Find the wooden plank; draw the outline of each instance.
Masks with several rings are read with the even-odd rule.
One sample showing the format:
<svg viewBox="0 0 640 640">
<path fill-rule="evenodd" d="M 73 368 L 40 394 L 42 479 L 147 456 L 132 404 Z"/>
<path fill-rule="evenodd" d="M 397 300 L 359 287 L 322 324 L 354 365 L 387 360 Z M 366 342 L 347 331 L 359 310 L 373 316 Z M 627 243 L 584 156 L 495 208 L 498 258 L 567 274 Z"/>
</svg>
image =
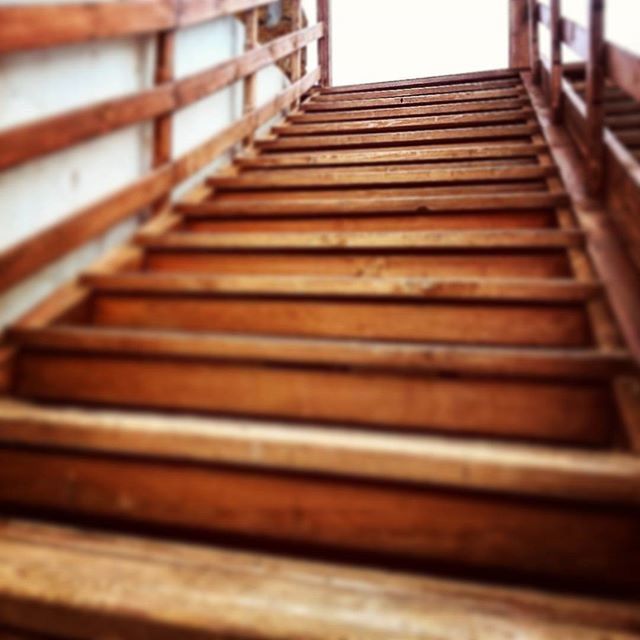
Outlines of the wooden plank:
<svg viewBox="0 0 640 640">
<path fill-rule="evenodd" d="M 323 103 L 327 104 L 337 102 L 367 100 L 382 98 L 387 98 L 411 96 L 422 96 L 448 94 L 454 94 L 462 99 L 469 98 L 465 94 L 470 92 L 485 91 L 496 89 L 512 89 L 518 87 L 520 83 L 518 79 L 508 79 L 479 82 L 473 82 L 448 85 L 444 84 L 433 87 L 425 87 L 390 89 L 366 91 L 355 91 L 351 93 L 320 93 L 314 96 L 310 104 Z"/>
<path fill-rule="evenodd" d="M 104 101 L 94 105 L 77 109 L 28 124 L 8 129 L 0 134 L 0 169 L 11 167 L 36 157 L 62 149 L 83 141 L 141 121 L 150 119 L 170 112 L 176 105 L 171 86 L 166 84 L 131 96 Z"/>
<path fill-rule="evenodd" d="M 562 25 L 561 21 L 562 17 L 561 13 L 560 0 L 550 0 L 551 58 L 550 93 L 550 100 L 552 116 L 555 123 L 560 123 L 562 120 L 562 34 L 561 29 Z"/>
<path fill-rule="evenodd" d="M 331 19 L 330 4 L 329 0 L 317 0 L 316 7 L 317 19 L 323 26 L 323 36 L 318 42 L 318 61 L 321 71 L 320 80 L 320 84 L 325 87 L 330 87 L 332 84 L 332 54 L 331 31 Z"/>
<path fill-rule="evenodd" d="M 245 35 L 245 39 L 244 46 L 245 52 L 250 52 L 258 46 L 258 21 L 259 17 L 257 9 L 252 9 L 244 15 Z M 250 73 L 244 77 L 243 86 L 243 114 L 247 114 L 253 111 L 256 107 L 257 78 L 255 73 Z M 244 145 L 251 145 L 254 136 L 247 136 L 244 141 Z"/>
<path fill-rule="evenodd" d="M 569 634 L 576 640 L 593 640 L 598 637 L 634 640 L 637 621 L 634 603 L 572 597 L 555 593 L 485 585 L 333 564 L 295 560 L 258 553 L 242 553 L 222 548 L 180 544 L 54 527 L 14 520 L 1 523 L 0 555 L 7 570 L 0 585 L 3 610 L 8 610 L 7 621 L 20 627 L 55 633 L 63 637 L 90 638 L 116 631 L 124 640 L 140 637 L 212 640 L 225 634 L 247 639 L 274 628 L 280 635 L 314 640 L 342 637 L 378 640 L 400 633 L 406 639 L 434 637 L 453 640 L 462 633 L 494 633 L 538 635 L 549 640 L 561 640 Z M 50 596 L 51 572 L 61 578 L 54 602 Z M 256 595 L 249 606 L 242 597 L 248 592 Z M 131 602 L 135 602 L 140 615 L 131 616 Z M 29 582 L 16 577 L 29 574 Z M 102 585 L 111 585 L 107 595 Z M 353 616 L 354 611 L 367 613 Z M 86 614 L 99 611 L 99 616 Z"/>
<path fill-rule="evenodd" d="M 174 177 L 176 181 L 180 182 L 208 164 L 213 158 L 227 150 L 275 116 L 283 109 L 286 108 L 313 86 L 319 80 L 319 70 L 316 69 L 297 82 L 286 89 L 269 102 L 238 120 L 216 135 L 180 157 L 174 162 Z"/>
<path fill-rule="evenodd" d="M 588 188 L 593 195 L 601 194 L 604 184 L 604 94 L 605 79 L 604 4 L 602 0 L 589 0 L 589 52 L 586 71 L 586 104 L 587 112 L 585 132 L 586 136 L 585 145 L 587 151 L 586 160 L 587 166 Z"/>
<path fill-rule="evenodd" d="M 640 501 L 640 461 L 636 456 L 619 452 L 607 452 L 471 440 L 424 435 L 398 434 L 331 428 L 310 424 L 304 428 L 279 422 L 182 416 L 49 407 L 13 400 L 0 400 L 0 441 L 5 445 L 40 446 L 106 454 L 131 454 L 171 460 L 177 459 L 207 464 L 227 464 L 378 480 L 551 499 L 568 499 L 581 502 L 637 506 Z"/>
<path fill-rule="evenodd" d="M 500 166 L 499 161 L 494 165 L 473 167 L 439 168 L 424 168 L 402 167 L 395 169 L 386 167 L 362 169 L 349 169 L 338 172 L 324 169 L 284 169 L 266 172 L 250 171 L 234 176 L 213 176 L 207 180 L 208 184 L 222 191 L 235 190 L 247 191 L 251 190 L 297 188 L 325 189 L 342 186 L 370 186 L 405 184 L 457 183 L 474 182 L 500 182 L 516 180 L 538 179 L 555 173 L 555 167 L 541 167 L 535 164 L 518 166 Z"/>
<path fill-rule="evenodd" d="M 370 165 L 451 160 L 458 161 L 485 159 L 527 158 L 536 156 L 539 149 L 535 145 L 524 143 L 502 143 L 446 145 L 434 145 L 388 148 L 384 149 L 369 149 L 365 151 L 354 150 L 268 154 L 238 157 L 235 162 L 240 166 L 249 168 L 292 167 L 355 165 Z"/>
<path fill-rule="evenodd" d="M 293 136 L 289 136 L 272 140 L 257 140 L 256 144 L 263 151 L 307 149 L 327 149 L 352 147 L 364 147 L 387 146 L 425 142 L 440 141 L 488 140 L 517 138 L 530 135 L 537 131 L 537 125 L 531 124 L 508 125 L 498 126 L 461 127 L 452 129 L 442 129 L 380 133 Z"/>
<path fill-rule="evenodd" d="M 273 126 L 272 132 L 278 135 L 287 135 L 330 134 L 349 132 L 374 131 L 410 131 L 418 129 L 493 123 L 502 122 L 506 123 L 521 122 L 531 115 L 530 109 L 515 109 L 484 113 L 451 114 L 428 116 L 417 116 L 405 118 L 392 118 L 356 121 L 301 124 L 297 123 Z"/>
<path fill-rule="evenodd" d="M 91 353 L 76 354 L 55 350 L 30 348 L 21 353 L 16 366 L 16 393 L 19 397 L 70 402 L 94 403 L 122 407 L 136 407 L 320 421 L 396 430 L 433 431 L 562 442 L 605 445 L 615 427 L 615 412 L 607 385 L 593 382 L 567 382 L 470 376 L 444 377 L 418 373 L 366 370 L 351 371 L 339 368 L 287 363 L 269 364 L 198 358 L 185 360 L 160 355 L 142 359 L 138 355 Z"/>
<path fill-rule="evenodd" d="M 279 296 L 190 296 L 173 293 L 134 294 L 103 291 L 94 296 L 91 321 L 101 326 L 274 335 L 414 341 L 448 342 L 513 346 L 577 347 L 592 344 L 591 332 L 584 307 L 571 303 L 507 303 L 451 301 L 435 302 L 362 298 L 352 299 Z"/>
<path fill-rule="evenodd" d="M 0 52 L 7 52 L 77 43 L 105 39 L 138 35 L 185 26 L 222 17 L 267 4 L 269 0 L 226 0 L 214 3 L 197 0 L 188 0 L 179 3 L 172 0 L 128 0 L 122 3 L 62 3 L 25 6 L 5 6 L 0 9 Z"/>
<path fill-rule="evenodd" d="M 388 213 L 410 212 L 426 214 L 430 212 L 459 211 L 508 210 L 512 211 L 544 208 L 558 206 L 567 202 L 566 195 L 543 193 L 528 193 L 524 192 L 493 195 L 414 196 L 390 197 L 383 202 L 375 198 L 345 195 L 341 198 L 326 200 L 315 198 L 293 200 L 289 198 L 273 201 L 264 199 L 241 202 L 237 200 L 225 201 L 219 198 L 213 200 L 196 203 L 180 203 L 177 207 L 178 211 L 188 216 L 237 215 L 322 215 Z"/>
<path fill-rule="evenodd" d="M 528 43 L 528 26 L 531 18 L 528 9 L 527 0 L 510 0 L 509 7 L 509 21 L 510 25 L 509 34 L 509 65 L 513 68 L 526 68 L 530 67 L 530 61 Z"/>
<path fill-rule="evenodd" d="M 465 92 L 447 93 L 434 93 L 406 96 L 368 99 L 363 98 L 335 101 L 309 101 L 302 105 L 302 109 L 306 112 L 331 111 L 378 108 L 379 107 L 396 107 L 412 105 L 432 105 L 436 104 L 484 101 L 490 99 L 519 98 L 523 96 L 522 88 L 513 88 L 489 90 L 478 90 Z"/>
<path fill-rule="evenodd" d="M 298 233 L 292 232 L 283 234 L 255 233 L 235 234 L 231 233 L 211 234 L 174 231 L 160 235 L 139 233 L 136 238 L 138 244 L 150 249 L 198 249 L 210 251 L 221 250 L 273 249 L 281 251 L 302 249 L 306 251 L 336 249 L 343 251 L 367 249 L 455 249 L 459 250 L 490 249 L 552 249 L 583 246 L 583 233 L 579 231 L 540 230 L 485 230 L 481 231 L 403 232 L 361 233 Z"/>
<path fill-rule="evenodd" d="M 459 82 L 477 81 L 510 78 L 515 78 L 519 77 L 517 71 L 510 69 L 493 70 L 468 73 L 441 75 L 430 77 L 357 84 L 336 86 L 322 89 L 321 93 L 341 93 L 357 91 L 366 91 L 380 89 L 398 88 L 447 84 Z"/>
<path fill-rule="evenodd" d="M 33 329 L 27 328 L 10 329 L 9 336 L 12 341 L 29 350 L 132 356 L 190 360 L 194 358 L 213 361 L 268 363 L 276 364 L 283 363 L 314 366 L 345 367 L 358 370 L 395 371 L 407 373 L 452 373 L 471 376 L 573 380 L 606 379 L 632 371 L 631 360 L 623 350 L 600 353 L 594 350 L 575 350 L 507 349 L 503 348 L 414 344 L 392 344 L 385 342 L 239 336 L 149 331 L 105 329 L 60 325 L 55 327 Z"/>
<path fill-rule="evenodd" d="M 526 101 L 520 98 L 514 99 L 504 99 L 464 102 L 460 104 L 452 103 L 441 105 L 432 105 L 401 107 L 394 108 L 392 107 L 372 109 L 356 109 L 349 111 L 302 112 L 289 115 L 288 121 L 295 123 L 330 122 L 340 122 L 356 120 L 365 120 L 382 119 L 396 117 L 415 117 L 440 114 L 469 113 L 478 113 L 501 110 L 516 109 L 525 105 Z"/>
<path fill-rule="evenodd" d="M 529 59 L 532 72 L 532 79 L 535 84 L 539 84 L 541 80 L 541 65 L 539 45 L 539 25 L 538 0 L 528 0 L 529 22 L 529 44 L 530 50 L 529 55 Z"/>
<path fill-rule="evenodd" d="M 256 276 L 220 276 L 188 274 L 152 274 L 121 273 L 99 275 L 85 274 L 82 278 L 83 283 L 99 291 L 123 292 L 196 294 L 210 296 L 229 294 L 238 296 L 249 294 L 325 297 L 372 297 L 431 300 L 480 300 L 546 302 L 583 302 L 600 293 L 600 284 L 558 279 L 554 280 L 492 279 L 473 278 L 463 279 L 392 278 L 382 280 L 375 278 L 344 278 Z"/>
<path fill-rule="evenodd" d="M 165 167 L 156 170 L 125 188 L 84 209 L 0 253 L 0 291 L 8 288 L 79 246 L 100 235 L 117 223 L 156 201 L 170 190 L 172 183 L 171 167 Z"/>
</svg>

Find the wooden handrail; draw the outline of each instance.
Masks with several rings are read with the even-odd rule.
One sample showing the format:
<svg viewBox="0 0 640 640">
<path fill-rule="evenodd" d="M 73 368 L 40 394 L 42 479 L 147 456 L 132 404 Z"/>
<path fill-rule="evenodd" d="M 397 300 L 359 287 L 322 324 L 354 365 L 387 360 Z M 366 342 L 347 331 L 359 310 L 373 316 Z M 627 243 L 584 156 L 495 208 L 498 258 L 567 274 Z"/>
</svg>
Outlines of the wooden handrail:
<svg viewBox="0 0 640 640">
<path fill-rule="evenodd" d="M 248 10 L 252 25 L 257 26 L 257 9 L 269 0 L 129 0 L 119 3 L 41 5 L 22 7 L 0 7 L 0 53 L 155 32 L 157 53 L 153 87 L 147 90 L 76 109 L 0 132 L 0 171 L 130 125 L 153 120 L 154 130 L 150 171 L 131 184 L 0 253 L 0 291 L 5 290 L 147 206 L 156 211 L 167 207 L 173 188 L 238 143 L 249 140 L 257 128 L 294 104 L 315 84 L 326 78 L 327 70 L 319 68 L 300 78 L 300 71 L 292 85 L 265 105 L 256 109 L 253 85 L 257 71 L 287 56 L 299 55 L 303 48 L 317 40 L 321 50 L 326 50 L 327 12 L 321 22 L 292 32 L 263 45 L 258 45 L 256 29 L 249 29 L 247 50 L 241 55 L 181 79 L 174 79 L 175 29 Z M 245 84 L 244 116 L 179 158 L 174 158 L 171 145 L 174 114 L 180 109 L 244 78 Z"/>
<path fill-rule="evenodd" d="M 0 53 L 55 46 L 164 31 L 192 25 L 239 13 L 268 4 L 272 0 L 226 0 L 219 2 L 200 0 L 127 0 L 122 2 L 11 6 L 0 7 Z"/>
</svg>

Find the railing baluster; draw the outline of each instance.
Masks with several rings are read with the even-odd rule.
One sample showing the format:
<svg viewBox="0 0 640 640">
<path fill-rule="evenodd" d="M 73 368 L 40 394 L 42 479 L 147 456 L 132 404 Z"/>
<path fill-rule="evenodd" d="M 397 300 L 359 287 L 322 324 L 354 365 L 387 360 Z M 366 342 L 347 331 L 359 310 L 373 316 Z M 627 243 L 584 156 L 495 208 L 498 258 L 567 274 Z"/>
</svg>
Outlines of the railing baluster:
<svg viewBox="0 0 640 640">
<path fill-rule="evenodd" d="M 551 0 L 551 65 L 550 88 L 550 98 L 553 121 L 559 124 L 562 120 L 562 56 L 561 11 L 560 0 Z"/>
<path fill-rule="evenodd" d="M 174 78 L 175 30 L 167 30 L 159 33 L 156 39 L 156 59 L 154 81 L 156 86 L 173 82 Z M 154 119 L 153 147 L 152 152 L 152 165 L 154 169 L 169 163 L 172 159 L 173 110 Z M 151 207 L 154 213 L 164 209 L 170 202 L 170 193 L 160 199 Z"/>
<path fill-rule="evenodd" d="M 299 49 L 291 55 L 291 82 L 293 83 L 300 79 L 302 75 L 302 49 Z M 301 0 L 293 0 L 291 5 L 292 19 L 291 30 L 295 32 L 303 28 Z M 293 104 L 293 109 L 296 109 L 299 105 L 299 99 Z"/>
<path fill-rule="evenodd" d="M 319 64 L 321 69 L 321 86 L 331 86 L 332 82 L 331 65 L 330 12 L 330 0 L 318 0 L 317 5 L 317 9 L 318 15 L 317 20 L 324 25 L 324 36 L 319 40 L 318 47 Z"/>
<path fill-rule="evenodd" d="M 244 15 L 245 33 L 245 40 L 244 49 L 247 53 L 258 46 L 258 9 L 252 9 Z M 243 113 L 246 114 L 254 110 L 256 106 L 256 73 L 251 73 L 245 77 L 243 84 Z M 245 145 L 250 146 L 253 140 L 253 136 L 250 136 L 245 139 Z"/>
<path fill-rule="evenodd" d="M 529 0 L 529 33 L 530 55 L 530 61 L 532 73 L 532 79 L 535 84 L 539 84 L 541 80 L 539 41 L 539 23 L 538 0 Z"/>
<path fill-rule="evenodd" d="M 589 178 L 589 188 L 592 195 L 598 194 L 601 190 L 603 182 L 604 160 L 604 96 L 605 74 L 604 19 L 604 0 L 590 0 L 589 7 L 589 20 L 588 33 L 589 41 L 586 71 L 586 104 L 587 110 L 586 133 L 587 166 Z"/>
</svg>

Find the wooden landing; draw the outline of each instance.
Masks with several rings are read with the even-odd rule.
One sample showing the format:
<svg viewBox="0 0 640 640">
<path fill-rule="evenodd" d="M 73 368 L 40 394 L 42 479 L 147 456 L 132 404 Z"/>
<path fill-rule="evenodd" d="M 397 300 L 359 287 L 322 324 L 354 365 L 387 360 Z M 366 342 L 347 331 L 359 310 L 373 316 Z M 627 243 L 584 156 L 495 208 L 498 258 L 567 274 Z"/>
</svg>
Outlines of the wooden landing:
<svg viewBox="0 0 640 640">
<path fill-rule="evenodd" d="M 10 626 L 20 630 L 94 637 L 106 620 L 125 637 L 180 637 L 459 638 L 521 634 L 528 638 L 631 638 L 640 626 L 631 604 L 640 596 L 640 403 L 635 392 L 637 368 L 609 304 L 609 282 L 591 264 L 591 230 L 580 225 L 544 129 L 544 117 L 518 72 L 504 72 L 310 91 L 297 111 L 206 185 L 141 230 L 132 242 L 10 330 L 12 398 L 0 403 L 0 502 L 8 512 L 172 537 L 315 558 L 330 565 L 195 549 L 8 522 L 0 531 L 0 556 L 13 559 L 0 574 L 0 613 L 16 604 Z M 21 603 L 46 600 L 45 561 L 61 582 L 46 631 L 30 621 Z M 498 582 L 621 598 L 620 603 L 596 604 L 487 586 Z M 346 558 L 389 570 L 464 577 L 482 584 L 476 587 L 336 566 Z M 114 584 L 109 610 L 92 584 Z M 33 571 L 33 585 L 17 585 L 12 575 Z M 246 568 L 255 561 L 268 568 L 269 581 Z M 82 570 L 71 570 L 71 555 L 82 555 Z M 137 601 L 140 610 L 127 611 L 127 600 Z"/>
</svg>

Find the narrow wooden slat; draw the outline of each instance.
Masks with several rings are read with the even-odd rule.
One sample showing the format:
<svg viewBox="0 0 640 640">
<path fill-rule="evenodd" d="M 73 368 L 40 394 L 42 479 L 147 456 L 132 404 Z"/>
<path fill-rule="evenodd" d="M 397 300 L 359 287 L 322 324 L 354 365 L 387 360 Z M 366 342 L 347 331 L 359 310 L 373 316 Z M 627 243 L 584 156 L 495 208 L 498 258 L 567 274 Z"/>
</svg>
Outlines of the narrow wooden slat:
<svg viewBox="0 0 640 640">
<path fill-rule="evenodd" d="M 448 145 L 441 146 L 435 145 L 402 147 L 379 149 L 369 149 L 365 151 L 354 150 L 268 154 L 238 157 L 235 162 L 242 167 L 266 168 L 273 167 L 304 167 L 324 165 L 364 165 L 453 160 L 468 160 L 497 158 L 526 158 L 536 156 L 539 149 L 536 145 L 524 143 L 513 143 L 503 142 L 497 143 Z"/>
<path fill-rule="evenodd" d="M 481 113 L 489 111 L 516 109 L 523 106 L 527 103 L 522 99 L 507 99 L 465 102 L 458 104 L 431 105 L 402 107 L 392 107 L 372 109 L 355 109 L 351 111 L 343 111 L 305 112 L 289 115 L 288 121 L 294 123 L 337 122 L 381 119 L 397 117 L 415 117 L 442 114 L 467 113 Z"/>
<path fill-rule="evenodd" d="M 433 128 L 502 122 L 506 123 L 521 122 L 531 115 L 531 111 L 524 109 L 509 110 L 475 114 L 458 114 L 403 118 L 382 119 L 361 121 L 276 125 L 272 130 L 275 134 L 284 135 L 332 134 L 347 132 L 376 131 L 405 131 L 418 130 L 424 128 Z"/>
<path fill-rule="evenodd" d="M 104 232 L 136 211 L 150 205 L 169 191 L 172 185 L 172 169 L 166 166 L 156 170 L 127 187 L 60 222 L 0 253 L 0 290 L 5 289 L 34 273 L 56 259 Z"/>
<path fill-rule="evenodd" d="M 638 620 L 633 605 L 597 599 L 577 598 L 512 587 L 508 589 L 454 581 L 280 558 L 258 553 L 241 553 L 211 546 L 202 547 L 47 526 L 14 520 L 1 522 L 0 554 L 6 570 L 0 585 L 8 621 L 18 627 L 55 634 L 61 637 L 90 638 L 116 632 L 125 640 L 137 637 L 152 637 L 163 640 L 178 636 L 187 640 L 212 640 L 228 634 L 240 639 L 271 628 L 276 617 L 279 634 L 316 640 L 332 637 L 364 637 L 381 640 L 394 633 L 411 640 L 430 636 L 453 640 L 452 627 L 459 633 L 491 632 L 498 628 L 511 635 L 522 633 L 540 634 L 548 640 L 562 640 L 568 633 L 576 640 L 593 640 L 594 635 L 631 639 Z M 50 591 L 51 571 L 61 578 L 55 602 L 41 597 Z M 243 604 L 246 592 L 255 594 L 251 604 Z M 135 602 L 140 616 L 131 616 L 131 602 Z M 366 615 L 353 615 L 354 610 L 366 610 Z M 185 585 L 189 585 L 189 598 L 185 597 Z M 85 615 L 100 610 L 101 616 Z M 29 582 L 18 578 L 29 574 Z M 112 585 L 107 595 L 104 584 Z"/>
<path fill-rule="evenodd" d="M 314 198 L 294 200 L 285 198 L 274 202 L 264 199 L 243 202 L 235 201 L 226 202 L 220 199 L 196 203 L 180 203 L 177 208 L 182 213 L 189 216 L 232 215 L 320 215 L 390 213 L 408 212 L 421 213 L 444 211 L 518 210 L 535 209 L 558 206 L 567 202 L 566 195 L 542 193 L 508 193 L 497 195 L 449 196 L 417 196 L 391 197 L 384 201 L 367 197 L 346 197 L 324 200 Z"/>
<path fill-rule="evenodd" d="M 468 73 L 454 74 L 422 78 L 379 82 L 336 86 L 322 89 L 322 93 L 340 93 L 358 91 L 366 91 L 380 89 L 399 88 L 417 86 L 425 86 L 445 84 L 449 84 L 457 82 L 461 82 L 510 78 L 519 78 L 518 73 L 512 69 L 500 69 L 496 70 Z"/>
<path fill-rule="evenodd" d="M 550 0 L 551 40 L 551 66 L 550 89 L 550 100 L 553 119 L 555 123 L 560 123 L 562 119 L 562 30 L 560 0 Z"/>
<path fill-rule="evenodd" d="M 350 93 L 321 93 L 313 97 L 312 103 L 323 103 L 338 102 L 354 100 L 399 97 L 410 96 L 454 93 L 464 98 L 464 92 L 485 91 L 494 89 L 513 88 L 519 86 L 519 79 L 507 79 L 481 82 L 474 82 L 446 85 L 441 85 L 434 87 L 424 87 L 363 91 L 358 91 Z"/>
<path fill-rule="evenodd" d="M 215 234 L 174 232 L 159 235 L 137 234 L 137 243 L 148 248 L 226 250 L 263 249 L 285 250 L 290 249 L 320 250 L 335 249 L 346 251 L 353 249 L 387 249 L 391 248 L 450 249 L 503 249 L 562 248 L 581 246 L 583 242 L 583 234 L 579 231 L 535 230 L 491 230 L 487 231 L 397 232 L 365 233 L 281 233 L 277 234 L 259 233 L 234 234 L 230 233 Z"/>
<path fill-rule="evenodd" d="M 538 0 L 528 0 L 529 22 L 529 43 L 530 51 L 529 56 L 533 82 L 538 85 L 541 80 L 541 66 L 539 44 L 539 23 Z"/>
<path fill-rule="evenodd" d="M 317 69 L 312 71 L 299 81 L 277 95 L 274 99 L 252 112 L 247 114 L 216 135 L 180 157 L 174 162 L 174 173 L 176 181 L 180 182 L 211 162 L 211 160 L 233 146 L 292 103 L 318 81 L 320 71 Z"/>
<path fill-rule="evenodd" d="M 517 180 L 538 179 L 555 173 L 555 168 L 536 165 L 510 166 L 501 166 L 498 162 L 495 166 L 459 168 L 410 168 L 404 167 L 394 170 L 383 167 L 376 169 L 351 169 L 338 172 L 320 169 L 296 169 L 262 172 L 249 172 L 236 176 L 212 176 L 207 183 L 221 190 L 252 190 L 289 188 L 293 187 L 326 188 L 341 186 L 403 184 L 451 183 L 481 181 L 485 183 Z"/>
<path fill-rule="evenodd" d="M 490 99 L 519 98 L 523 95 L 522 88 L 515 88 L 488 90 L 479 90 L 459 93 L 433 93 L 433 94 L 370 99 L 360 98 L 351 100 L 329 101 L 310 101 L 301 106 L 305 112 L 333 111 L 376 108 L 381 107 L 397 107 L 413 105 L 429 105 L 451 103 L 482 101 Z"/>
<path fill-rule="evenodd" d="M 330 135 L 289 136 L 273 140 L 259 140 L 255 142 L 259 148 L 266 151 L 276 150 L 315 149 L 329 148 L 390 146 L 394 145 L 447 140 L 453 141 L 506 139 L 527 136 L 537 131 L 537 126 L 533 124 L 507 125 L 500 126 L 463 127 L 452 129 L 442 129 L 381 133 Z"/>
<path fill-rule="evenodd" d="M 195 25 L 204 22 L 208 22 L 226 16 L 239 14 L 269 4 L 270 0 L 219 0 L 215 1 L 205 0 L 182 0 L 176 3 L 177 19 L 177 27 L 185 27 Z"/>
<path fill-rule="evenodd" d="M 76 353 L 47 349 L 30 348 L 22 352 L 17 364 L 16 393 L 21 397 L 126 406 L 264 416 L 365 425 L 377 428 L 437 431 L 588 444 L 605 444 L 615 426 L 611 395 L 606 386 L 595 382 L 567 382 L 470 376 L 442 377 L 419 373 L 316 367 L 308 364 L 235 362 L 227 360 L 185 359 L 159 355 L 142 359 L 136 355 L 93 353 Z M 383 405 L 375 400 L 385 396 Z"/>
<path fill-rule="evenodd" d="M 385 342 L 253 337 L 206 334 L 148 332 L 63 326 L 41 329 L 18 328 L 10 331 L 10 338 L 27 349 L 50 350 L 80 353 L 118 354 L 140 357 L 164 357 L 189 360 L 194 358 L 215 361 L 283 363 L 389 371 L 441 373 L 513 378 L 592 379 L 606 379 L 632 370 L 630 357 L 623 351 L 602 354 L 592 350 L 579 351 L 527 349 L 409 344 L 390 344 Z"/>
<path fill-rule="evenodd" d="M 331 86 L 332 82 L 332 54 L 331 31 L 331 19 L 330 4 L 329 0 L 317 0 L 316 4 L 317 21 L 323 25 L 323 36 L 318 42 L 318 60 L 321 71 L 320 80 L 320 84 L 325 87 Z"/>
<path fill-rule="evenodd" d="M 15 400 L 1 400 L 0 405 L 0 441 L 5 445 L 35 445 L 108 454 L 135 454 L 172 460 L 179 459 L 209 464 L 225 464 L 338 475 L 345 477 L 428 484 L 434 486 L 584 502 L 634 506 L 640 503 L 640 459 L 627 453 L 559 449 L 546 446 L 467 440 L 434 436 L 372 432 L 353 429 L 328 429 L 316 424 L 301 429 L 294 425 L 269 421 L 241 420 L 87 410 L 76 407 L 48 407 Z"/>
<path fill-rule="evenodd" d="M 98 291 L 137 292 L 180 292 L 185 294 L 218 295 L 231 294 L 235 295 L 254 294 L 299 296 L 378 297 L 436 300 L 461 299 L 556 302 L 583 302 L 600 292 L 600 284 L 561 280 L 461 279 L 392 278 L 381 280 L 374 278 L 347 278 L 243 276 L 217 276 L 188 274 L 145 274 L 125 273 L 109 275 L 85 275 L 81 280 Z"/>
</svg>

